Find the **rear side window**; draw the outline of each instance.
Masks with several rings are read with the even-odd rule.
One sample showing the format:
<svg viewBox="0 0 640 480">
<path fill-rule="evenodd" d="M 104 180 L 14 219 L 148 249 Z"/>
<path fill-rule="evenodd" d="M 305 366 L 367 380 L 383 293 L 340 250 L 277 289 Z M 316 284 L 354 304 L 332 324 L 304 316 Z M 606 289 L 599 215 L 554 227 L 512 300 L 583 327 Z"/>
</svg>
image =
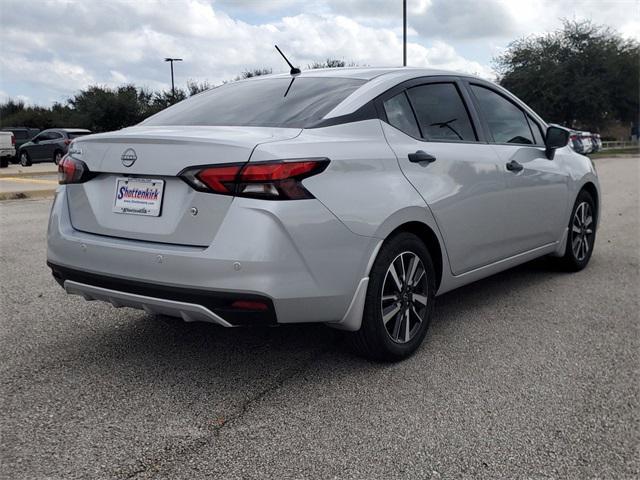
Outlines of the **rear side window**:
<svg viewBox="0 0 640 480">
<path fill-rule="evenodd" d="M 419 125 L 423 136 L 426 140 L 448 141 L 473 141 L 477 140 L 469 115 L 457 88 L 454 83 L 440 83 L 436 84 L 429 84 L 411 88 L 407 92 L 417 116 Z"/>
<path fill-rule="evenodd" d="M 471 88 L 478 102 L 480 111 L 486 122 L 495 143 L 531 144 L 535 143 L 524 112 L 509 100 L 487 88 L 476 85 L 471 85 Z"/>
<path fill-rule="evenodd" d="M 404 91 L 387 100 L 384 103 L 384 109 L 387 117 L 388 123 L 411 136 L 416 137 L 420 137 L 420 133 L 411 107 Z"/>
<path fill-rule="evenodd" d="M 366 82 L 365 80 L 348 78 L 304 77 L 281 77 L 235 82 L 215 88 L 181 102 L 147 119 L 143 124 L 153 126 L 197 125 L 206 126 L 255 126 L 305 128 L 318 122 L 349 95 Z"/>
</svg>

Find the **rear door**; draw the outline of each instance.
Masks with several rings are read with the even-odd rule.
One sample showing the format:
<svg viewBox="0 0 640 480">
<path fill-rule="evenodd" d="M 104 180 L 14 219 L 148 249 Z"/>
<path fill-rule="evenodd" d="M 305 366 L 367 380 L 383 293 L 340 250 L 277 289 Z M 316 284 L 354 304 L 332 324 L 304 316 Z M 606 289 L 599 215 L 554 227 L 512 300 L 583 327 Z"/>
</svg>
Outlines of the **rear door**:
<svg viewBox="0 0 640 480">
<path fill-rule="evenodd" d="M 505 180 L 494 149 L 485 143 L 474 125 L 475 113 L 467 108 L 468 96 L 455 77 L 432 77 L 407 82 L 398 86 L 379 99 L 378 107 L 384 119 L 383 128 L 387 141 L 396 154 L 403 173 L 423 197 L 431 209 L 443 236 L 453 275 L 458 275 L 491 263 L 504 257 L 504 233 L 502 219 L 505 209 L 504 197 Z"/>
<path fill-rule="evenodd" d="M 564 218 L 569 192 L 569 178 L 560 155 L 553 160 L 548 159 L 545 153 L 543 127 L 533 116 L 514 100 L 499 90 L 484 84 L 472 83 L 467 84 L 479 112 L 486 135 L 499 157 L 501 170 L 505 176 L 506 188 L 504 200 L 507 207 L 503 219 L 506 253 L 510 256 L 525 252 L 557 241 L 568 219 Z"/>
</svg>

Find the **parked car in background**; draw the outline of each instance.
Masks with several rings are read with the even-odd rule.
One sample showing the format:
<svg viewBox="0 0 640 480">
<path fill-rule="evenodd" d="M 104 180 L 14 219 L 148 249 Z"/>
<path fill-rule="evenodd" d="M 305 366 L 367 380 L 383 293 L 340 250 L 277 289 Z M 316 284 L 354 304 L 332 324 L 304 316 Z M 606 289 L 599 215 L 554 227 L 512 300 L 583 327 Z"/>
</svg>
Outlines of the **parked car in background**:
<svg viewBox="0 0 640 480">
<path fill-rule="evenodd" d="M 20 164 L 27 167 L 33 163 L 52 161 L 57 164 L 67 152 L 68 146 L 73 139 L 91 133 L 89 130 L 82 129 L 55 128 L 57 129 L 48 129 L 41 132 L 35 137 L 21 146 L 18 153 Z"/>
<path fill-rule="evenodd" d="M 1 129 L 4 131 L 13 132 L 15 139 L 15 147 L 17 153 L 21 146 L 26 143 L 40 133 L 40 129 L 35 128 L 21 127 L 5 127 Z M 12 160 L 11 158 L 12 163 L 16 163 L 20 160 L 16 154 Z"/>
<path fill-rule="evenodd" d="M 8 166 L 10 159 L 15 158 L 16 151 L 15 148 L 15 137 L 12 132 L 8 132 L 0 131 L 0 168 L 5 168 Z"/>
<path fill-rule="evenodd" d="M 583 144 L 584 150 L 582 153 L 586 155 L 593 152 L 593 144 L 591 138 L 591 133 L 589 132 L 583 132 L 585 131 L 579 133 Z"/>
<path fill-rule="evenodd" d="M 594 147 L 594 152 L 599 152 L 602 148 L 602 142 L 600 134 L 592 134 L 592 138 Z"/>
<path fill-rule="evenodd" d="M 570 131 L 544 122 L 533 110 L 503 88 L 477 77 L 435 70 L 404 68 L 336 68 L 266 76 L 229 83 L 178 103 L 135 126 L 118 131 L 76 139 L 59 166 L 60 185 L 52 205 L 48 230 L 48 263 L 56 280 L 71 294 L 194 321 L 207 321 L 225 326 L 322 322 L 346 332 L 355 350 L 373 359 L 398 360 L 411 354 L 423 341 L 433 312 L 435 296 L 541 256 L 550 255 L 572 272 L 585 268 L 593 250 L 599 215 L 599 183 L 591 161 L 567 147 Z"/>
<path fill-rule="evenodd" d="M 581 136 L 581 132 L 577 131 L 571 131 L 569 145 L 572 149 L 578 153 L 583 154 L 585 150 L 583 140 Z"/>
</svg>

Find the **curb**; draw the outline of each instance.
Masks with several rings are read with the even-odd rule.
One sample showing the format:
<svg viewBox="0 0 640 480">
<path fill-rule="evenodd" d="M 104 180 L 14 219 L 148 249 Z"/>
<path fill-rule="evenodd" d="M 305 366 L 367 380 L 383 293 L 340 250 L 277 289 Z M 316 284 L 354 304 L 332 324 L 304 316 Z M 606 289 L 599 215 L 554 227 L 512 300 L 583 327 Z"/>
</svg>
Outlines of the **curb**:
<svg viewBox="0 0 640 480">
<path fill-rule="evenodd" d="M 10 200 L 29 199 L 47 198 L 54 195 L 56 191 L 56 188 L 52 189 L 34 190 L 29 191 L 13 192 L 6 192 L 0 193 L 0 201 Z"/>
<path fill-rule="evenodd" d="M 57 170 L 53 171 L 21 171 L 16 173 L 12 172 L 13 173 L 8 173 L 0 172 L 0 179 L 3 178 L 29 177 L 48 176 L 57 175 Z"/>
</svg>

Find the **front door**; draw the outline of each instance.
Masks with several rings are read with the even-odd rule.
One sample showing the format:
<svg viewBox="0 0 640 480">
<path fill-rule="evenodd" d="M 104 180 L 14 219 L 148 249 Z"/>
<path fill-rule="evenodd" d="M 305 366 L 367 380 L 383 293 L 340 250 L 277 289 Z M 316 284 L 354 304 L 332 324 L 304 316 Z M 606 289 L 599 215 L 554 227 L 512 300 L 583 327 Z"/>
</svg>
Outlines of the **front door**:
<svg viewBox="0 0 640 480">
<path fill-rule="evenodd" d="M 569 176 L 562 167 L 562 154 L 558 154 L 553 160 L 548 159 L 545 153 L 543 132 L 539 123 L 515 103 L 498 92 L 486 86 L 470 84 L 470 91 L 474 98 L 487 134 L 499 158 L 506 184 L 505 203 L 507 207 L 503 221 L 507 252 L 511 256 L 553 243 L 559 240 L 569 220 L 565 216 L 569 193 Z"/>
</svg>

